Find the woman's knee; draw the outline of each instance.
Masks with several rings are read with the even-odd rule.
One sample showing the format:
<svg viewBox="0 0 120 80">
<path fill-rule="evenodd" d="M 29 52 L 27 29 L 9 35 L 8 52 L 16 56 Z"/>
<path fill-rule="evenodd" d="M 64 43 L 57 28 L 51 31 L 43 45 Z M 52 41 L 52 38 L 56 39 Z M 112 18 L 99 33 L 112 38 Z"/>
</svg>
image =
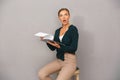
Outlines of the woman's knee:
<svg viewBox="0 0 120 80">
<path fill-rule="evenodd" d="M 45 79 L 48 75 L 43 71 L 41 69 L 38 73 L 38 77 L 42 80 L 46 80 Z"/>
</svg>

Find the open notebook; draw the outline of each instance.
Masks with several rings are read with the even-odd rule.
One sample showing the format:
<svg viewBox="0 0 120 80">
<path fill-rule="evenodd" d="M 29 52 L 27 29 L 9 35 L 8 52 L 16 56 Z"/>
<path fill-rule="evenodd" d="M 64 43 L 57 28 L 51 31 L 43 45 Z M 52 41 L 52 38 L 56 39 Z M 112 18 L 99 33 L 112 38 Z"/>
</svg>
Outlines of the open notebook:
<svg viewBox="0 0 120 80">
<path fill-rule="evenodd" d="M 50 41 L 54 43 L 56 41 L 52 40 L 54 39 L 54 36 L 50 34 L 42 32 L 39 32 L 34 35 L 38 37 L 43 37 L 43 40 L 41 41 L 46 41 L 44 42 Z M 58 42 L 57 41 L 58 44 L 63 45 L 65 44 Z"/>
</svg>

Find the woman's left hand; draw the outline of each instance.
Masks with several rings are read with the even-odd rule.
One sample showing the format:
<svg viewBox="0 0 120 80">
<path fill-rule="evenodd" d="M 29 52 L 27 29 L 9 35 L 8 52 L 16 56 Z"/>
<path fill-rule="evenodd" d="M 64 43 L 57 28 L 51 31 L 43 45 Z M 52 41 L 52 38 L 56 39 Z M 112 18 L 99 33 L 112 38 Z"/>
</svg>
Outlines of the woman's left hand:
<svg viewBox="0 0 120 80">
<path fill-rule="evenodd" d="M 57 42 L 53 41 L 55 42 L 47 41 L 47 43 L 57 48 L 60 48 L 60 46 Z"/>
</svg>

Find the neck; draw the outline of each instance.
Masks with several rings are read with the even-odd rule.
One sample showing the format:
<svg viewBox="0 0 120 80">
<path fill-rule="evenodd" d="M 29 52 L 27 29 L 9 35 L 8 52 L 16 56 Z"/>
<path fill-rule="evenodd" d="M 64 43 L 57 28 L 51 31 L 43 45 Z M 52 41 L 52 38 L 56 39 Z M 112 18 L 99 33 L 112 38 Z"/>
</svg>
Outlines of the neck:
<svg viewBox="0 0 120 80">
<path fill-rule="evenodd" d="M 65 25 L 62 25 L 63 28 L 68 28 L 70 24 L 69 23 Z"/>
</svg>

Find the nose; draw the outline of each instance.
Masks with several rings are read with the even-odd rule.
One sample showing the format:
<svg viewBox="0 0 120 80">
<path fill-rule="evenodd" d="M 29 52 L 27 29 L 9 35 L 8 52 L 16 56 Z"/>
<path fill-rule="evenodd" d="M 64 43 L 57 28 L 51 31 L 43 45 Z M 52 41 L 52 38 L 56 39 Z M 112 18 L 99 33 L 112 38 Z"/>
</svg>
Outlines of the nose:
<svg viewBox="0 0 120 80">
<path fill-rule="evenodd" d="M 65 19 L 65 16 L 63 16 L 63 19 Z"/>
</svg>

